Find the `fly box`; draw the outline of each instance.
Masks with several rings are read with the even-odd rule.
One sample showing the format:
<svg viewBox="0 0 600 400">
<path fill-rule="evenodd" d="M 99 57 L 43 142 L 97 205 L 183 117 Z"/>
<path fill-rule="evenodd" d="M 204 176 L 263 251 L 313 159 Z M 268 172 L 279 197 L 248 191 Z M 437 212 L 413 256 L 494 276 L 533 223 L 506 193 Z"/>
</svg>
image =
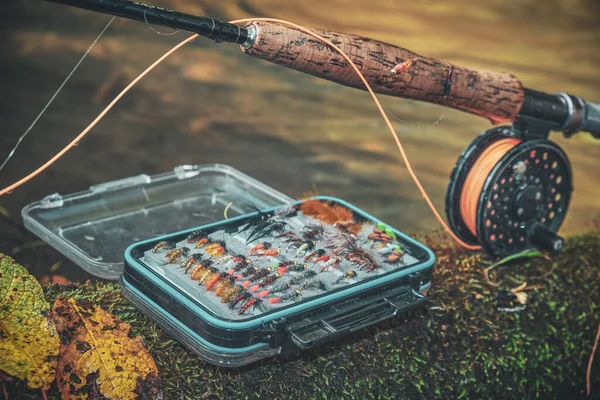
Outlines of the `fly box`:
<svg viewBox="0 0 600 400">
<path fill-rule="evenodd" d="M 126 297 L 188 347 L 210 363 L 221 366 L 236 367 L 277 355 L 286 355 L 309 348 L 411 310 L 426 301 L 425 293 L 431 282 L 431 273 L 435 257 L 427 247 L 344 201 L 328 197 L 316 197 L 263 209 L 250 202 L 236 205 L 252 211 L 245 214 L 138 242 L 127 247 L 121 285 Z"/>
<path fill-rule="evenodd" d="M 430 284 L 434 255 L 425 246 L 351 205 L 335 198 L 319 197 L 304 201 L 297 201 L 229 166 L 213 164 L 178 166 L 171 171 L 155 175 L 139 175 L 97 185 L 73 194 L 52 194 L 23 208 L 22 213 L 26 227 L 89 273 L 100 278 L 120 281 L 123 293 L 130 301 L 177 339 L 210 363 L 232 367 L 244 365 L 271 356 L 288 354 L 311 347 L 402 313 L 425 302 L 425 293 Z"/>
</svg>

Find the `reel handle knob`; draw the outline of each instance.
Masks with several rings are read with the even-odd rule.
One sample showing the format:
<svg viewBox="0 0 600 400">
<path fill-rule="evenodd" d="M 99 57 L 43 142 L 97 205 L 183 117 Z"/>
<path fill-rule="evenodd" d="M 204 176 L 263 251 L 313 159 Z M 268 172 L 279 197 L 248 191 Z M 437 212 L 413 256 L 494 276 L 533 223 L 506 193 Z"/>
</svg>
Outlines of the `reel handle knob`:
<svg viewBox="0 0 600 400">
<path fill-rule="evenodd" d="M 530 232 L 530 242 L 544 249 L 557 253 L 563 249 L 564 245 L 564 239 L 548 229 L 547 227 L 539 223 L 532 226 Z"/>
</svg>

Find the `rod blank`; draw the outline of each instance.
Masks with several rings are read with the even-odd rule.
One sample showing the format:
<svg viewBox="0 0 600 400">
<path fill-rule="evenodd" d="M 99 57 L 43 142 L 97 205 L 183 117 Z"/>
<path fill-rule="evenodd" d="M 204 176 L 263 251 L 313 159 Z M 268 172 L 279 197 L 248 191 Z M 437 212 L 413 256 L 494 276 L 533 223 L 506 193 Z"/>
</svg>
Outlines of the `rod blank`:
<svg viewBox="0 0 600 400">
<path fill-rule="evenodd" d="M 219 42 L 231 42 L 241 44 L 245 43 L 248 37 L 248 33 L 246 29 L 237 25 L 221 21 L 208 17 L 201 17 L 125 0 L 44 0 L 56 3 L 130 19 L 151 24 L 192 32 Z"/>
</svg>

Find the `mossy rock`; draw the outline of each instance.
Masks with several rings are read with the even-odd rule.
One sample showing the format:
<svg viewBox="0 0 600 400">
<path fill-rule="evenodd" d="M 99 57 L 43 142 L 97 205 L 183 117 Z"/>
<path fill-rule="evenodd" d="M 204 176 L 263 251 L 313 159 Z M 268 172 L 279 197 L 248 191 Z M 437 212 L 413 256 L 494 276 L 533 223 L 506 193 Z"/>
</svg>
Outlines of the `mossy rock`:
<svg viewBox="0 0 600 400">
<path fill-rule="evenodd" d="M 125 300 L 117 283 L 90 283 L 69 286 L 51 285 L 44 288 L 50 302 L 59 295 L 94 301 L 133 326 L 133 334 L 142 335 L 158 366 L 168 399 L 208 399 L 371 399 L 428 399 L 495 398 L 510 399 L 539 398 L 576 399 L 586 397 L 586 369 L 600 318 L 600 232 L 592 232 L 568 238 L 565 250 L 548 261 L 542 257 L 523 259 L 492 269 L 490 279 L 501 284 L 496 287 L 487 281 L 482 271 L 492 262 L 482 255 L 462 251 L 436 235 L 418 238 L 434 250 L 438 259 L 428 304 L 409 318 L 388 321 L 286 360 L 271 358 L 243 368 L 229 369 L 214 367 L 187 350 Z M 39 398 L 39 392 L 27 391 L 22 383 L 6 383 L 10 399 Z M 600 355 L 596 355 L 592 371 L 592 397 L 600 399 Z M 521 304 L 510 290 L 525 282 L 529 288 L 526 305 Z M 49 398 L 60 398 L 55 384 L 49 392 Z"/>
</svg>

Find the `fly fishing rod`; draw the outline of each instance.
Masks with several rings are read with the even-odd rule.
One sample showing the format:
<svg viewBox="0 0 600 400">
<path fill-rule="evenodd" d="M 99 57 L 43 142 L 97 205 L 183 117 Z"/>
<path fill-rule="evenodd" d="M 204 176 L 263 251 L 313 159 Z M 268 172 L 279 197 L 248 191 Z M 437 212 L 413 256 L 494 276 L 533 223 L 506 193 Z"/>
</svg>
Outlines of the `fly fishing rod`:
<svg viewBox="0 0 600 400">
<path fill-rule="evenodd" d="M 494 126 L 481 134 L 462 152 L 451 174 L 446 194 L 446 212 L 450 227 L 456 236 L 468 245 L 477 246 L 498 257 L 533 248 L 560 252 L 565 242 L 557 233 L 567 212 L 573 188 L 570 162 L 562 148 L 548 139 L 551 131 L 561 132 L 568 138 L 579 132 L 587 132 L 600 139 L 600 105 L 590 103 L 575 95 L 564 93 L 549 94 L 525 88 L 515 75 L 507 73 L 467 68 L 416 53 L 404 48 L 361 36 L 318 29 L 310 29 L 342 49 L 359 69 L 373 90 L 377 93 L 441 105 L 488 119 Z M 227 42 L 239 44 L 243 52 L 251 56 L 347 86 L 364 90 L 365 86 L 350 64 L 333 49 L 300 30 L 275 22 L 255 21 L 243 26 L 124 0 L 45 0 L 143 22 L 192 32 L 220 43 Z"/>
</svg>

